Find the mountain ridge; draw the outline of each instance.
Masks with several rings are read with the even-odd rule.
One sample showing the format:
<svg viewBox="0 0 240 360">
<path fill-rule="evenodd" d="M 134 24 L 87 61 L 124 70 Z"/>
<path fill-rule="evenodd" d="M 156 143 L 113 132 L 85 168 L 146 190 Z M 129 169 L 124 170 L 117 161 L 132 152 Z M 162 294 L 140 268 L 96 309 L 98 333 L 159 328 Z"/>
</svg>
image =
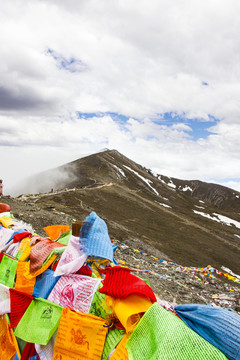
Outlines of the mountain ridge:
<svg viewBox="0 0 240 360">
<path fill-rule="evenodd" d="M 96 211 L 109 225 L 112 236 L 129 245 L 140 246 L 144 251 L 144 246 L 151 246 L 154 251 L 169 259 L 194 266 L 211 263 L 214 267 L 225 266 L 230 267 L 234 272 L 239 273 L 240 235 L 240 195 L 237 191 L 215 184 L 204 183 L 198 180 L 182 180 L 157 174 L 128 158 L 115 150 L 107 150 L 81 158 L 32 178 L 32 184 L 42 181 L 45 194 L 32 195 L 32 200 L 42 206 L 50 206 L 82 220 L 91 211 Z M 43 179 L 47 180 L 45 185 Z"/>
</svg>

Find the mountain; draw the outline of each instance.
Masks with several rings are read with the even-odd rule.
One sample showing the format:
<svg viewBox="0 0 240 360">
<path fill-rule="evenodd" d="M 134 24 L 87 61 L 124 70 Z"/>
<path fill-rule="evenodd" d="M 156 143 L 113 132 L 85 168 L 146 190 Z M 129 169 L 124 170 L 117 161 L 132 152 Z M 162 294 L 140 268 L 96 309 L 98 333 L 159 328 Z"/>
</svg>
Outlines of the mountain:
<svg viewBox="0 0 240 360">
<path fill-rule="evenodd" d="M 115 150 L 107 150 L 82 158 L 31 178 L 28 184 L 28 192 L 36 193 L 27 197 L 29 202 L 33 202 L 39 206 L 68 214 L 78 220 L 82 220 L 93 210 L 106 221 L 108 226 L 111 237 L 139 250 L 150 251 L 160 258 L 169 259 L 187 266 L 205 266 L 210 264 L 217 268 L 224 266 L 228 267 L 236 273 L 240 272 L 239 262 L 240 248 L 240 193 L 229 188 L 196 180 L 187 181 L 156 174 L 124 156 Z M 26 195 L 21 196 L 26 200 Z"/>
</svg>

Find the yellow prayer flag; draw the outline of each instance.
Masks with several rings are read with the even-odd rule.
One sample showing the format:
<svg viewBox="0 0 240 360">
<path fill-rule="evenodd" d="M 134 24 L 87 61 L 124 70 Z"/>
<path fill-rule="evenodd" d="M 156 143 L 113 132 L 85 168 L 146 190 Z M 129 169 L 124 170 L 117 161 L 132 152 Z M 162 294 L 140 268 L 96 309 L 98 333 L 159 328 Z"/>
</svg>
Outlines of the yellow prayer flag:
<svg viewBox="0 0 240 360">
<path fill-rule="evenodd" d="M 3 216 L 1 217 L 0 218 L 0 223 L 6 228 L 7 228 L 15 223 L 17 223 L 17 221 L 12 218 L 7 217 Z"/>
<path fill-rule="evenodd" d="M 124 327 L 127 332 L 132 332 L 138 322 L 141 318 L 142 313 L 144 313 L 151 307 L 152 303 L 150 300 L 145 297 L 133 294 L 123 299 L 115 299 L 107 295 L 105 299 L 106 304 L 112 308 L 116 316 Z"/>
<path fill-rule="evenodd" d="M 31 239 L 28 237 L 25 238 L 21 240 L 18 250 L 18 251 L 19 256 L 20 254 L 19 261 L 23 261 L 27 260 L 27 259 L 30 255 L 31 249 L 30 245 Z"/>
<path fill-rule="evenodd" d="M 116 349 L 113 354 L 110 358 L 110 360 L 127 360 L 129 359 L 128 354 L 128 352 L 126 348 L 126 343 L 130 335 L 131 334 L 125 334 L 120 342 L 116 348 Z"/>
</svg>

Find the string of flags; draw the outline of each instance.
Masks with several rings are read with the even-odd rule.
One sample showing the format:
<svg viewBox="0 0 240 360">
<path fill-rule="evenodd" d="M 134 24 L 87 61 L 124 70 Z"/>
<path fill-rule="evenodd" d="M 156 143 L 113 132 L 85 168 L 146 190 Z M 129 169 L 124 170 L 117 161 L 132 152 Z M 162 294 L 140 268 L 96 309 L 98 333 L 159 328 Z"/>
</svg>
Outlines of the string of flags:
<svg viewBox="0 0 240 360">
<path fill-rule="evenodd" d="M 132 273 L 136 270 L 140 272 L 145 270 L 128 268 L 116 262 L 114 256 L 117 246 L 111 242 L 106 224 L 94 211 L 87 216 L 82 224 L 72 224 L 72 231 L 68 225 L 52 225 L 44 228 L 47 237 L 42 237 L 35 233 L 31 226 L 17 219 L 8 211 L 0 212 L 0 359 L 9 360 L 153 360 L 161 359 L 184 360 L 211 359 L 209 360 L 240 359 L 240 317 L 236 312 L 204 305 L 178 305 L 168 310 L 145 281 Z"/>
<path fill-rule="evenodd" d="M 191 273 L 197 277 L 197 274 L 201 273 L 202 274 L 207 277 L 212 277 L 215 272 L 217 275 L 221 275 L 236 283 L 240 284 L 240 276 L 236 276 L 232 275 L 229 273 L 220 271 L 210 265 L 207 266 L 202 268 L 196 267 L 186 267 L 182 265 L 177 264 L 177 263 L 160 259 L 143 251 L 133 248 L 129 246 L 124 243 L 120 243 L 125 249 L 129 249 L 134 252 L 145 256 L 150 257 L 156 261 L 158 263 L 157 266 L 167 265 L 168 266 L 172 266 L 179 270 L 183 272 L 187 272 Z M 158 273 L 157 275 L 161 277 Z M 201 280 L 202 282 L 202 279 L 198 279 Z"/>
</svg>

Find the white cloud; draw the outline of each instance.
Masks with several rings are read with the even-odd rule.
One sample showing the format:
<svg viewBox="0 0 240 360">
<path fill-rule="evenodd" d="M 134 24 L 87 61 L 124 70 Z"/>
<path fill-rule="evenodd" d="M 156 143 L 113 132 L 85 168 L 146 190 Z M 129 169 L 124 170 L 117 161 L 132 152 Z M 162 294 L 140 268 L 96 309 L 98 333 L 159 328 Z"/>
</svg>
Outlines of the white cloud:
<svg viewBox="0 0 240 360">
<path fill-rule="evenodd" d="M 20 176 L 52 167 L 106 147 L 117 149 L 138 162 L 166 175 L 185 178 L 213 179 L 223 181 L 227 178 L 240 178 L 239 155 L 240 82 L 239 39 L 240 25 L 238 17 L 240 6 L 239 0 L 211 0 L 204 2 L 197 0 L 147 1 L 108 0 L 68 1 L 19 0 L 4 3 L 1 7 L 0 42 L 0 141 L 1 153 L 6 162 L 1 168 L 0 176 L 13 182 L 13 172 L 17 171 Z M 153 118 L 165 112 L 173 112 L 188 118 L 197 117 L 206 122 L 211 115 L 220 120 L 211 130 L 208 138 L 192 141 L 191 122 L 159 125 Z M 126 115 L 129 120 L 121 126 L 109 116 L 78 119 L 75 112 L 112 112 Z M 73 58 L 73 64 L 61 68 L 61 60 L 68 64 Z M 56 56 L 49 56 L 49 48 Z"/>
</svg>

